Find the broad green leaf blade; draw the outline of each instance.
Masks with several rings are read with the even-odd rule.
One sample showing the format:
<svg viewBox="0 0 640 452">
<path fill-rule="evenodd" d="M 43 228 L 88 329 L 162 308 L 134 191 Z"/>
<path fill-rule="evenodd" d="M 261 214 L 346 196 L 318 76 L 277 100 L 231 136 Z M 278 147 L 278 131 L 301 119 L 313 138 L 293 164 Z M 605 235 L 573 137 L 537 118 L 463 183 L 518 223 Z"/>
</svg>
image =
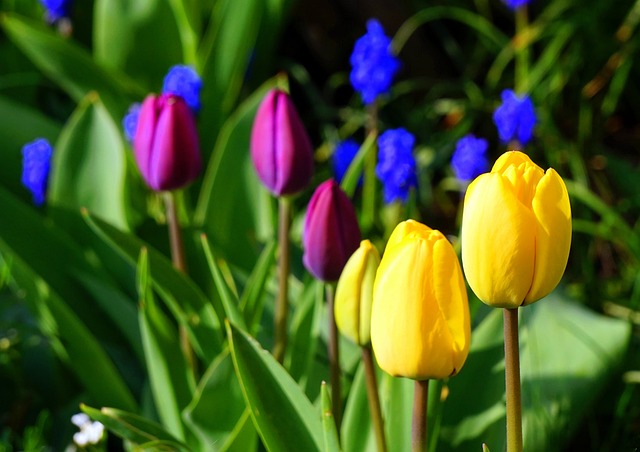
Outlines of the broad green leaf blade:
<svg viewBox="0 0 640 452">
<path fill-rule="evenodd" d="M 240 304 L 240 309 L 243 314 L 250 333 L 254 333 L 258 327 L 264 304 L 265 299 L 266 285 L 275 262 L 276 250 L 276 241 L 270 241 L 263 250 L 246 284 L 241 297 Z"/>
<path fill-rule="evenodd" d="M 183 61 L 178 29 L 169 3 L 165 0 L 96 0 L 94 7 L 94 21 L 93 36 L 95 60 L 106 68 L 120 71 L 143 83 L 149 92 L 160 92 L 163 78 L 171 66 Z"/>
<path fill-rule="evenodd" d="M 216 450 L 224 450 L 232 446 L 235 442 L 235 447 L 242 446 L 242 450 L 249 450 L 257 445 L 257 435 L 250 419 L 234 369 L 229 351 L 225 350 L 214 360 L 204 374 L 188 407 L 184 410 L 183 419 L 198 439 L 202 450 L 208 449 L 214 444 Z M 238 437 L 239 431 L 243 431 L 243 437 Z"/>
<path fill-rule="evenodd" d="M 524 450 L 562 450 L 563 442 L 579 423 L 586 410 L 595 399 L 615 368 L 619 365 L 628 345 L 631 326 L 626 322 L 598 315 L 575 303 L 563 299 L 556 293 L 530 306 L 520 309 L 520 354 L 522 387 Z M 498 309 L 492 311 L 473 332 L 471 353 L 462 371 L 450 381 L 450 395 L 445 403 L 441 439 L 438 450 L 470 450 L 485 442 L 494 450 L 504 450 L 505 441 L 504 370 L 502 311 Z M 480 377 L 483 391 L 477 391 Z"/>
<path fill-rule="evenodd" d="M 342 443 L 345 451 L 364 451 L 375 450 L 376 446 L 375 441 L 375 436 L 372 427 L 365 380 L 364 367 L 362 362 L 358 367 L 353 380 L 347 397 L 342 426 Z"/>
<path fill-rule="evenodd" d="M 338 452 L 341 450 L 334 417 L 332 410 L 332 403 L 326 383 L 323 381 L 321 385 L 321 396 L 322 418 L 324 441 L 324 452 Z"/>
<path fill-rule="evenodd" d="M 173 446 L 173 450 L 187 451 L 190 450 L 186 445 L 173 436 L 160 425 L 136 414 L 112 408 L 106 407 L 99 410 L 83 404 L 80 409 L 93 419 L 102 423 L 107 429 L 120 437 L 138 445 L 145 444 L 154 441 L 162 441 Z"/>
<path fill-rule="evenodd" d="M 138 87 L 130 80 L 121 74 L 106 70 L 96 64 L 88 53 L 72 41 L 66 40 L 52 30 L 39 23 L 11 14 L 0 15 L 0 24 L 8 36 L 32 61 L 40 70 L 55 81 L 78 103 L 91 91 L 97 91 L 113 118 L 120 118 L 127 108 L 131 98 L 140 98 L 145 95 L 145 91 Z"/>
<path fill-rule="evenodd" d="M 227 329 L 234 366 L 244 394 L 245 401 L 251 410 L 254 424 L 266 448 L 270 451 L 319 451 L 323 449 L 322 428 L 320 415 L 295 382 L 280 364 L 251 337 L 227 322 Z"/>
<path fill-rule="evenodd" d="M 246 330 L 246 327 L 244 319 L 239 310 L 239 301 L 232 290 L 228 286 L 219 268 L 205 234 L 201 235 L 201 236 L 201 241 L 207 262 L 210 270 L 218 293 L 224 308 L 227 318 L 232 322 L 244 330 Z"/>
<path fill-rule="evenodd" d="M 218 315 L 224 316 L 224 310 L 219 306 L 219 315 L 211 303 L 197 286 L 186 276 L 174 269 L 170 261 L 160 253 L 153 249 L 136 237 L 121 231 L 105 222 L 84 212 L 85 219 L 94 232 L 110 246 L 117 251 L 126 263 L 134 270 L 141 248 L 148 248 L 150 270 L 154 287 L 163 299 L 178 321 L 186 327 L 195 350 L 206 362 L 212 361 L 222 349 L 222 334 Z"/>
<path fill-rule="evenodd" d="M 126 187 L 126 163 L 125 148 L 121 133 L 95 92 L 89 94 L 80 104 L 64 128 L 56 145 L 53 158 L 48 197 L 49 202 L 73 209 L 85 208 L 121 229 L 128 229 Z"/>
<path fill-rule="evenodd" d="M 206 124 L 207 133 L 202 136 L 204 150 L 209 150 L 214 142 L 223 124 L 236 107 L 247 69 L 251 60 L 251 54 L 254 49 L 264 5 L 262 0 L 245 0 L 241 2 L 233 0 L 220 0 L 215 8 L 208 26 L 211 39 L 207 37 L 199 58 L 203 66 L 203 80 L 211 82 L 204 84 L 202 93 L 203 109 L 201 113 L 201 124 Z"/>
<path fill-rule="evenodd" d="M 251 162 L 249 147 L 249 139 L 256 110 L 267 90 L 275 86 L 275 78 L 266 83 L 238 108 L 225 124 L 219 136 L 203 181 L 194 218 L 195 224 L 202 228 L 216 247 L 229 262 L 248 271 L 252 269 L 258 254 L 259 247 L 258 240 L 273 237 L 273 224 L 274 212 L 273 201 L 266 189 L 261 186 Z"/>
<path fill-rule="evenodd" d="M 2 165 L 0 165 L 0 178 L 2 185 L 25 201 L 31 201 L 31 196 L 28 190 L 21 185 L 22 165 L 22 158 L 21 147 L 37 138 L 46 138 L 53 146 L 60 132 L 61 125 L 48 118 L 38 111 L 20 103 L 15 102 L 3 96 L 0 96 L 0 136 L 0 140 L 3 144 L 2 149 Z"/>
</svg>

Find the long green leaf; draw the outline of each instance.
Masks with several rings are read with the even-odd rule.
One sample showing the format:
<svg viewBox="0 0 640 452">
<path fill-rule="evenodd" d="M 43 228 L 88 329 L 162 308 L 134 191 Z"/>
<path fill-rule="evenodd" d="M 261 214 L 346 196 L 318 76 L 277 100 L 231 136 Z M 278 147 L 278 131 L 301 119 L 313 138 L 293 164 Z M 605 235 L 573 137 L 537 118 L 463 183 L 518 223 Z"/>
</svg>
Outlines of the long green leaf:
<svg viewBox="0 0 640 452">
<path fill-rule="evenodd" d="M 324 452 L 338 452 L 341 450 L 334 417 L 332 409 L 332 403 L 326 383 L 323 381 L 321 385 L 321 396 L 322 418 L 324 441 Z"/>
<path fill-rule="evenodd" d="M 254 424 L 266 448 L 270 451 L 319 451 L 323 449 L 323 436 L 320 415 L 303 393 L 301 389 L 280 364 L 253 339 L 245 333 L 227 322 L 227 329 L 234 365 L 247 405 L 251 410 Z"/>
<path fill-rule="evenodd" d="M 126 187 L 126 163 L 125 150 L 122 135 L 95 92 L 89 94 L 80 104 L 64 128 L 55 147 L 49 190 L 49 202 L 73 209 L 85 208 L 109 222 L 123 229 L 128 229 Z"/>
<path fill-rule="evenodd" d="M 270 241 L 262 252 L 244 288 L 240 301 L 240 309 L 243 314 L 250 333 L 254 333 L 259 324 L 265 300 L 266 285 L 272 270 L 275 261 L 276 241 Z"/>
</svg>

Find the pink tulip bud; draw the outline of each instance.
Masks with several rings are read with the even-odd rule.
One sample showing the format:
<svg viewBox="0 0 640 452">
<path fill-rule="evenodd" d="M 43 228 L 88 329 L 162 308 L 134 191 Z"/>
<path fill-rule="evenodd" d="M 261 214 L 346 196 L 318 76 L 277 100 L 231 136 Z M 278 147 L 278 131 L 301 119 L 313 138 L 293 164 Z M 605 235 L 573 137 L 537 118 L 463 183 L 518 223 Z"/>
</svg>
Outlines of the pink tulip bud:
<svg viewBox="0 0 640 452">
<path fill-rule="evenodd" d="M 270 91 L 263 100 L 257 112 L 254 122 L 251 137 L 251 155 L 254 166 L 262 183 L 276 196 L 295 194 L 305 188 L 310 181 L 313 173 L 313 149 L 310 139 L 288 94 L 276 89 Z"/>
<path fill-rule="evenodd" d="M 149 187 L 155 191 L 162 191 L 178 189 L 193 181 L 200 174 L 201 162 L 198 137 L 194 118 L 192 112 L 180 96 L 169 94 L 164 94 L 159 96 L 149 95 L 142 104 L 133 144 L 136 162 L 145 181 Z"/>
<path fill-rule="evenodd" d="M 359 227 L 354 209 L 348 197 L 334 180 L 330 179 L 318 186 L 309 203 L 305 220 L 303 235 L 303 243 L 304 249 L 303 262 L 305 266 L 316 278 L 327 281 L 337 281 L 348 259 L 359 246 L 361 238 Z"/>
</svg>

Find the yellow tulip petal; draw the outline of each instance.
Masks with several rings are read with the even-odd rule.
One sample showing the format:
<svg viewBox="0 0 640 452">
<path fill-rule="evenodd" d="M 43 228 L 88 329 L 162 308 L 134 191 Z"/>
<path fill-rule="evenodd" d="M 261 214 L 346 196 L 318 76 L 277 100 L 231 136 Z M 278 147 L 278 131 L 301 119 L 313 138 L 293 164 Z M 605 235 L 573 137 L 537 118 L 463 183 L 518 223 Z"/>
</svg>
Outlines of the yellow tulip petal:
<svg viewBox="0 0 640 452">
<path fill-rule="evenodd" d="M 408 236 L 412 233 L 416 233 L 419 235 L 426 237 L 432 229 L 425 225 L 414 220 L 407 220 L 398 224 L 387 241 L 386 250 L 392 248 L 400 243 Z"/>
<path fill-rule="evenodd" d="M 418 238 L 413 238 L 386 250 L 377 273 L 374 285 L 374 296 L 371 323 L 371 341 L 376 358 L 381 368 L 386 372 L 394 376 L 415 377 L 420 375 L 420 364 L 428 351 L 424 349 L 424 329 L 421 322 L 426 316 L 423 300 L 431 295 L 424 292 L 430 288 L 425 284 L 431 272 L 431 263 L 427 242 Z"/>
<path fill-rule="evenodd" d="M 450 354 L 445 371 L 451 375 L 457 373 L 462 367 L 469 353 L 471 329 L 467 292 L 458 258 L 452 246 L 444 237 L 435 244 L 433 250 L 433 260 L 439 264 L 433 266 L 433 282 L 435 298 L 439 303 L 439 310 L 443 322 L 445 322 L 450 334 L 450 341 L 444 349 Z M 443 378 L 442 375 L 435 378 Z"/>
<path fill-rule="evenodd" d="M 361 297 L 359 321 L 360 321 L 359 330 L 359 340 L 358 344 L 362 345 L 366 345 L 370 343 L 371 316 L 373 300 L 373 288 L 377 269 L 380 263 L 380 257 L 376 248 L 366 239 L 366 244 L 361 245 L 364 249 L 366 256 L 366 261 L 363 266 L 363 271 L 361 283 Z"/>
<path fill-rule="evenodd" d="M 465 196 L 462 226 L 462 258 L 467 279 L 474 292 L 482 301 L 491 306 L 513 308 L 522 304 L 532 284 L 535 258 L 535 242 L 536 222 L 533 213 L 518 200 L 500 174 L 496 173 L 488 173 L 478 177 L 469 187 Z"/>
<path fill-rule="evenodd" d="M 572 232 L 571 225 L 571 209 L 567 190 L 563 180 L 554 169 L 549 169 L 538 184 L 532 205 L 534 214 L 536 218 L 536 257 L 533 282 L 524 304 L 530 304 L 549 294 L 559 282 L 564 272 L 567 262 L 570 248 Z"/>
<path fill-rule="evenodd" d="M 501 173 L 508 167 L 513 165 L 517 167 L 524 163 L 532 164 L 535 165 L 529 157 L 528 155 L 519 151 L 509 151 L 504 153 L 497 159 L 492 168 L 491 172 L 496 172 Z"/>
</svg>

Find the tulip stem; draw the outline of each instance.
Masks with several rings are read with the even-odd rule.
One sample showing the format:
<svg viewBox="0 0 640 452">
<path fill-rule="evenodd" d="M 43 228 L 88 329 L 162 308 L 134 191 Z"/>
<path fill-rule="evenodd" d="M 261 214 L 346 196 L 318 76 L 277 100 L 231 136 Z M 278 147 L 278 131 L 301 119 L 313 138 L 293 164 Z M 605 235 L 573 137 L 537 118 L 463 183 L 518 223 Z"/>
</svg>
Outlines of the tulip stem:
<svg viewBox="0 0 640 452">
<path fill-rule="evenodd" d="M 412 452 L 426 452 L 428 443 L 427 438 L 427 418 L 428 392 L 428 387 L 429 379 L 425 380 L 415 380 L 413 416 L 412 421 Z"/>
<path fill-rule="evenodd" d="M 187 268 L 183 240 L 176 207 L 175 196 L 174 192 L 165 192 L 164 197 L 169 234 L 171 254 L 173 265 L 180 273 L 187 274 Z M 196 362 L 194 353 L 190 343 L 187 330 L 184 324 L 180 321 L 179 328 L 179 333 L 181 348 L 186 361 L 194 376 L 196 375 Z"/>
<path fill-rule="evenodd" d="M 371 345 L 361 346 L 363 359 L 369 404 L 370 412 L 376 438 L 378 452 L 387 452 L 384 428 L 384 423 L 381 410 L 377 385 L 376 376 L 376 371 L 373 358 Z"/>
<path fill-rule="evenodd" d="M 279 284 L 278 295 L 276 303 L 274 319 L 275 335 L 273 353 L 274 358 L 281 364 L 284 360 L 285 353 L 287 342 L 287 322 L 289 306 L 288 305 L 288 280 L 290 269 L 290 243 L 289 239 L 290 229 L 291 203 L 289 199 L 281 196 L 279 199 L 279 226 L 278 231 L 279 253 L 278 274 Z"/>
<path fill-rule="evenodd" d="M 527 4 L 517 7 L 515 14 L 515 19 L 516 39 L 514 43 L 515 59 L 515 85 L 517 94 L 521 95 L 528 91 L 528 83 L 527 79 L 529 72 L 529 58 L 530 56 L 528 39 L 526 35 L 528 26 L 528 13 Z"/>
<path fill-rule="evenodd" d="M 364 231 L 368 231 L 373 227 L 376 208 L 376 182 L 375 171 L 377 160 L 377 153 L 374 149 L 373 152 L 369 152 L 364 163 L 364 171 L 363 194 L 362 198 L 363 206 L 362 226 Z M 365 125 L 366 131 L 366 136 L 377 135 L 378 127 L 377 100 L 367 106 L 367 120 Z"/>
<path fill-rule="evenodd" d="M 329 325 L 328 354 L 329 358 L 333 415 L 339 437 L 342 414 L 341 387 L 341 377 L 339 357 L 338 328 L 335 321 L 334 310 L 334 284 L 326 284 L 327 314 Z"/>
<path fill-rule="evenodd" d="M 504 326 L 505 360 L 506 402 L 507 440 L 507 452 L 522 452 L 523 448 L 521 404 L 521 389 L 519 355 L 518 318 L 518 308 L 513 309 L 504 309 Z"/>
</svg>

